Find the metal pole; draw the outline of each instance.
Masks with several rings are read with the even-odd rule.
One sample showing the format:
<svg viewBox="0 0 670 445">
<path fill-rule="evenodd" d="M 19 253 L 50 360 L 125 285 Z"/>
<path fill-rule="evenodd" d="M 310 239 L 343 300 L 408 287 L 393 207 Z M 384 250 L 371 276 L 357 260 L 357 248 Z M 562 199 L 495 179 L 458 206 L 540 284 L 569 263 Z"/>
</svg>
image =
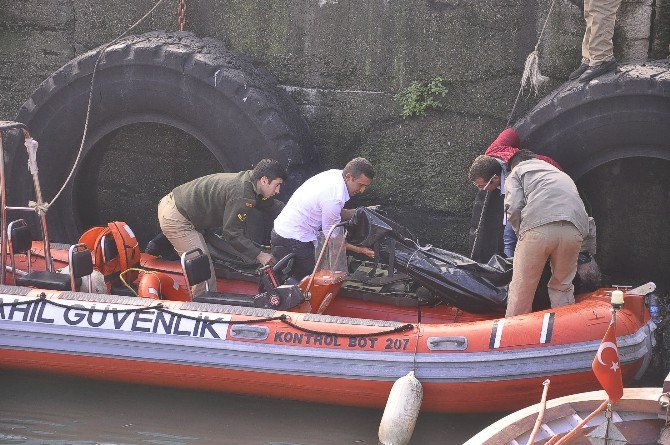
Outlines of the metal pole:
<svg viewBox="0 0 670 445">
<path fill-rule="evenodd" d="M 3 139 L 3 134 L 0 130 L 0 232 L 1 230 L 0 239 L 0 284 L 5 284 L 6 280 L 6 266 L 7 244 L 7 234 L 6 229 L 7 225 L 6 216 L 6 193 L 4 152 Z"/>
<path fill-rule="evenodd" d="M 36 158 L 37 156 L 36 149 L 32 149 L 26 146 L 29 158 L 29 167 L 33 180 L 37 204 L 39 209 L 41 209 L 44 203 L 42 197 L 38 174 Z M 49 239 L 45 212 L 36 209 L 38 215 L 40 219 L 44 242 L 46 267 L 47 271 L 52 272 L 54 271 L 54 267 L 50 250 L 50 243 Z M 24 135 L 26 139 L 31 137 L 27 130 L 24 130 Z"/>
</svg>

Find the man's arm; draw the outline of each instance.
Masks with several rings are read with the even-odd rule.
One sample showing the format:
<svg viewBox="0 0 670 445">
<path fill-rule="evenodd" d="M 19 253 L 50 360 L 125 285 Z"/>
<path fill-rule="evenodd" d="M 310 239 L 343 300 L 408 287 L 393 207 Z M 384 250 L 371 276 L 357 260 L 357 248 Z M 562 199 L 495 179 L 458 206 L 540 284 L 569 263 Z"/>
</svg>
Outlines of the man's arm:
<svg viewBox="0 0 670 445">
<path fill-rule="evenodd" d="M 253 201 L 242 198 L 238 198 L 227 203 L 223 216 L 222 229 L 222 233 L 224 240 L 242 256 L 248 261 L 252 262 L 257 261 L 263 263 L 263 259 L 268 263 L 269 259 L 262 255 L 264 253 L 248 238 L 244 235 L 245 223 L 248 209 L 250 208 L 247 204 L 253 205 Z"/>
<path fill-rule="evenodd" d="M 337 200 L 333 199 L 325 200 L 321 203 L 321 227 L 325 237 L 331 228 L 342 221 L 341 214 L 343 210 L 343 203 Z"/>
<path fill-rule="evenodd" d="M 525 195 L 521 181 L 518 175 L 513 173 L 508 176 L 505 183 L 506 192 L 504 201 L 504 205 L 508 220 L 512 225 L 515 232 L 518 235 L 520 227 L 522 211 L 526 204 Z"/>
<path fill-rule="evenodd" d="M 369 257 L 374 259 L 374 250 L 371 249 L 366 247 L 360 246 L 356 246 L 352 244 L 348 243 L 346 243 L 346 249 L 353 252 L 363 254 Z"/>
</svg>

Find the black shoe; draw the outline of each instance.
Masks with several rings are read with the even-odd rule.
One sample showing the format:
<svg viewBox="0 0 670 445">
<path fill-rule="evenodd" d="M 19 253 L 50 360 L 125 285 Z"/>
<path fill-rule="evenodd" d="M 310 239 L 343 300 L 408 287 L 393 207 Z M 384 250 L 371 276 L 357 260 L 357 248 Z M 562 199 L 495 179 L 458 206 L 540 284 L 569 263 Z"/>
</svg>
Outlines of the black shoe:
<svg viewBox="0 0 670 445">
<path fill-rule="evenodd" d="M 614 59 L 609 61 L 603 62 L 597 65 L 589 67 L 579 78 L 579 82 L 584 83 L 588 82 L 593 79 L 609 72 L 615 71 L 617 67 L 617 63 Z"/>
<path fill-rule="evenodd" d="M 574 80 L 578 78 L 589 68 L 588 64 L 584 63 L 581 63 L 580 66 L 569 75 L 568 80 Z"/>
</svg>

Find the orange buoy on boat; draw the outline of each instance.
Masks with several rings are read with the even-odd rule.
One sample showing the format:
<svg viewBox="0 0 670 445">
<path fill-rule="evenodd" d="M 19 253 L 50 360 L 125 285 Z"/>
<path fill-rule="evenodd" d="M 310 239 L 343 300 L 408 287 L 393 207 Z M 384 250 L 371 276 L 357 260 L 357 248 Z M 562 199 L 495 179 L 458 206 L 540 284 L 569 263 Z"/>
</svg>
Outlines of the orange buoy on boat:
<svg viewBox="0 0 670 445">
<path fill-rule="evenodd" d="M 190 301 L 190 297 L 188 291 L 180 286 L 171 276 L 162 272 L 151 271 L 142 273 L 138 286 L 138 295 L 145 298 L 162 299 L 181 301 Z"/>
</svg>

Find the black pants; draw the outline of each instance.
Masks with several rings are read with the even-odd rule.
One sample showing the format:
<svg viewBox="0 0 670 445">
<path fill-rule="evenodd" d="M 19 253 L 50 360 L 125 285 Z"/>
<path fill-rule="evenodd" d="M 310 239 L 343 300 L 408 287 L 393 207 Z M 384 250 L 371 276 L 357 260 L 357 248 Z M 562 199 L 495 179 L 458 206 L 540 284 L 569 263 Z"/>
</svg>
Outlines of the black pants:
<svg viewBox="0 0 670 445">
<path fill-rule="evenodd" d="M 299 281 L 312 273 L 315 265 L 315 250 L 313 242 L 302 242 L 298 240 L 281 237 L 272 229 L 271 237 L 272 254 L 277 261 L 290 253 L 295 253 L 294 264 L 290 275 Z"/>
</svg>

